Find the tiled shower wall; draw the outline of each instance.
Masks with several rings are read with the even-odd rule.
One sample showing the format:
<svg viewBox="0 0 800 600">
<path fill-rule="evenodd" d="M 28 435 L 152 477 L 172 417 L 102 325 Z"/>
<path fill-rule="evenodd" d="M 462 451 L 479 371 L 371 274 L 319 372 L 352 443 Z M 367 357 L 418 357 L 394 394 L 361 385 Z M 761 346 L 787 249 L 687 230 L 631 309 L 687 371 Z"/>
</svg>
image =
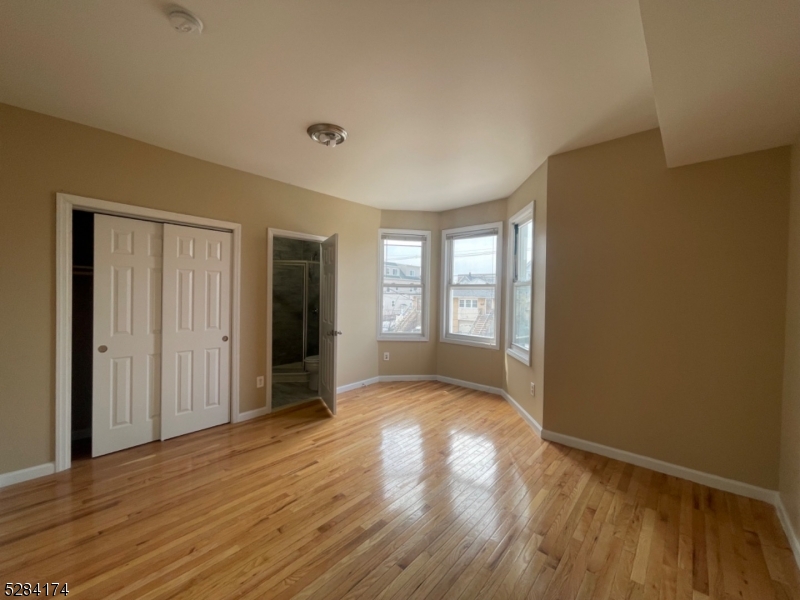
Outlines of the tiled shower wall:
<svg viewBox="0 0 800 600">
<path fill-rule="evenodd" d="M 306 312 L 307 328 L 307 343 L 306 356 L 318 355 L 319 349 L 319 314 L 320 278 L 319 263 L 320 243 L 276 237 L 274 241 L 274 260 L 307 261 L 308 295 L 304 303 L 304 269 L 299 265 L 275 264 L 273 275 L 273 366 L 279 366 L 303 361 L 303 313 Z"/>
</svg>

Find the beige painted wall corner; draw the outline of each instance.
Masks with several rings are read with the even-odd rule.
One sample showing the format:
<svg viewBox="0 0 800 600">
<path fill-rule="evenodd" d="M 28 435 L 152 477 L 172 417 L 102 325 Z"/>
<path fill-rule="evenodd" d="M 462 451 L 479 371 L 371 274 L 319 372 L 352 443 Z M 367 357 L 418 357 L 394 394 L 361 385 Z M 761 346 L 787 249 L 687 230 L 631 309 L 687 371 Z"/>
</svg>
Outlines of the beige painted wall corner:
<svg viewBox="0 0 800 600">
<path fill-rule="evenodd" d="M 800 538 L 800 139 L 791 148 L 791 195 L 789 225 L 788 279 L 787 287 L 785 345 L 783 385 L 782 418 L 780 468 L 780 493 L 786 521 L 791 528 L 795 539 Z M 795 551 L 800 556 L 800 544 Z"/>
</svg>

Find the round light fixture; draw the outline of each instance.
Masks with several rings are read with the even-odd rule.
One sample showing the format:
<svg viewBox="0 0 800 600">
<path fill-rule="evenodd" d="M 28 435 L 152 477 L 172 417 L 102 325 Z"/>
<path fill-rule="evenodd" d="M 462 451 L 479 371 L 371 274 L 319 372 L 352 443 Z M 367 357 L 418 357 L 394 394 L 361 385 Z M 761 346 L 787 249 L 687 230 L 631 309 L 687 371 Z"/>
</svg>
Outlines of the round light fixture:
<svg viewBox="0 0 800 600">
<path fill-rule="evenodd" d="M 193 14 L 186 10 L 181 8 L 177 8 L 170 11 L 168 15 L 170 23 L 174 29 L 180 33 L 189 34 L 200 34 L 203 29 L 203 24 L 201 20 Z"/>
<path fill-rule="evenodd" d="M 333 148 L 345 142 L 347 138 L 347 133 L 342 127 L 335 125 L 323 123 L 319 123 L 309 127 L 307 132 L 311 139 L 328 147 Z"/>
</svg>

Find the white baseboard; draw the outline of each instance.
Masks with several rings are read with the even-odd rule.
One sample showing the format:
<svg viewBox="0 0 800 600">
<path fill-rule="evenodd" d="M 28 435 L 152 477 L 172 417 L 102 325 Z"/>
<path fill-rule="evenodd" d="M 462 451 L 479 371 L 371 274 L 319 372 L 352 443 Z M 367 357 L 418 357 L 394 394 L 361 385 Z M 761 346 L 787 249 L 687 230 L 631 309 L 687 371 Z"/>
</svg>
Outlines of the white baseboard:
<svg viewBox="0 0 800 600">
<path fill-rule="evenodd" d="M 452 378 L 441 376 L 435 376 L 435 379 L 440 382 L 470 389 L 473 389 L 502 396 L 503 390 L 499 388 Z"/>
<path fill-rule="evenodd" d="M 681 478 L 713 488 L 777 505 L 778 492 L 738 481 L 699 471 L 645 456 L 543 429 L 542 435 L 543 439 L 590 452 L 673 476 Z"/>
<path fill-rule="evenodd" d="M 782 499 L 779 493 L 776 504 L 776 508 L 778 516 L 793 552 L 794 558 L 799 568 L 800 566 L 800 541 L 792 526 L 792 525 Z"/>
<path fill-rule="evenodd" d="M 376 379 L 380 382 L 402 382 L 425 381 L 436 381 L 460 387 L 482 391 L 498 395 L 503 396 L 504 392 L 501 388 L 479 384 L 463 380 L 437 375 L 427 374 L 429 375 L 410 375 L 380 376 Z"/>
<path fill-rule="evenodd" d="M 796 562 L 800 567 L 800 541 L 794 532 L 778 492 L 666 462 L 652 458 L 543 429 L 541 424 L 526 411 L 506 391 L 499 388 L 438 375 L 397 375 L 375 377 L 336 388 L 341 393 L 380 382 L 392 382 L 437 381 L 461 387 L 487 392 L 501 396 L 515 409 L 520 416 L 542 439 L 568 446 L 684 479 L 716 489 L 763 501 L 775 506 L 783 528 L 792 548 Z M 239 420 L 244 420 L 249 413 L 245 413 Z"/>
<path fill-rule="evenodd" d="M 380 382 L 417 381 L 437 381 L 461 387 L 483 391 L 501 396 L 511 405 L 542 439 L 590 452 L 691 481 L 714 488 L 763 501 L 775 506 L 779 518 L 792 549 L 796 562 L 800 567 L 800 540 L 793 530 L 785 508 L 778 492 L 695 470 L 659 460 L 547 430 L 543 430 L 541 425 L 518 404 L 508 393 L 498 388 L 437 375 L 401 375 L 399 376 L 379 376 L 338 387 L 337 392 L 341 393 Z M 0 488 L 55 473 L 55 463 L 48 463 L 0 475 Z M 268 409 L 264 407 L 239 414 L 238 423 L 268 414 Z"/>
<path fill-rule="evenodd" d="M 368 379 L 360 381 L 355 382 L 341 386 L 337 386 L 337 393 L 342 393 L 377 383 L 380 381 L 380 377 L 373 377 Z"/>
<path fill-rule="evenodd" d="M 8 473 L 0 474 L 0 488 L 8 486 L 55 473 L 55 464 L 51 462 Z"/>
<path fill-rule="evenodd" d="M 269 414 L 269 411 L 267 407 L 263 407 L 261 408 L 255 409 L 241 413 L 240 413 L 238 418 L 236 422 L 241 422 L 252 419 Z"/>
<path fill-rule="evenodd" d="M 542 431 L 542 426 L 515 401 L 505 390 L 495 387 L 437 375 L 400 375 L 396 376 L 379 376 L 380 382 L 423 381 L 437 381 L 457 386 L 486 392 L 501 396 L 512 405 L 512 406 L 520 415 L 534 430 L 541 437 Z"/>
<path fill-rule="evenodd" d="M 381 376 L 377 379 L 381 382 L 400 382 L 423 381 L 433 381 L 437 380 L 437 375 L 398 375 L 396 376 Z"/>
<path fill-rule="evenodd" d="M 379 382 L 388 381 L 408 381 L 431 380 L 435 380 L 436 376 L 431 375 L 427 376 L 416 376 L 380 377 L 374 377 L 344 385 L 337 387 L 337 393 L 344 393 L 356 389 L 368 386 Z M 241 413 L 235 422 L 241 422 L 269 414 L 269 410 L 264 407 Z"/>
<path fill-rule="evenodd" d="M 534 417 L 533 417 L 506 392 L 503 390 L 501 394 L 505 399 L 531 427 L 532 427 L 539 437 L 542 437 L 542 427 Z"/>
<path fill-rule="evenodd" d="M 502 395 L 503 391 L 499 388 L 474 383 L 462 380 L 431 374 L 423 375 L 387 375 L 375 377 L 345 385 L 337 387 L 337 393 L 341 393 L 376 383 L 395 382 L 436 381 L 471 389 Z"/>
</svg>

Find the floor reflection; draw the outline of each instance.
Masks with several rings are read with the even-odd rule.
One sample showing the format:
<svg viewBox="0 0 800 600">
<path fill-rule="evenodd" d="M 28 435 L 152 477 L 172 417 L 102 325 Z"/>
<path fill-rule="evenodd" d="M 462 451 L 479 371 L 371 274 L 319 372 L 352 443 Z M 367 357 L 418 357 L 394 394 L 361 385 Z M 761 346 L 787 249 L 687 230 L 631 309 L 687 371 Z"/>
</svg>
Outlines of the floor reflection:
<svg viewBox="0 0 800 600">
<path fill-rule="evenodd" d="M 382 474 L 384 497 L 389 500 L 396 500 L 395 508 L 401 510 L 414 507 L 422 502 L 425 486 L 422 477 L 425 463 L 424 456 L 422 431 L 420 425 L 411 423 L 393 425 L 383 429 L 381 435 Z"/>
<path fill-rule="evenodd" d="M 449 454 L 448 464 L 452 477 L 457 483 L 451 487 L 450 497 L 453 510 L 465 521 L 480 521 L 492 532 L 497 524 L 497 519 L 501 508 L 497 503 L 503 490 L 496 487 L 497 477 L 497 451 L 493 442 L 486 436 L 451 430 L 449 438 Z"/>
<path fill-rule="evenodd" d="M 499 485 L 501 460 L 500 453 L 489 436 L 454 429 L 447 432 L 428 431 L 426 438 L 422 427 L 417 423 L 403 422 L 382 428 L 380 448 L 382 462 L 381 477 L 384 497 L 391 502 L 394 510 L 401 511 L 418 509 L 426 503 L 433 503 L 438 500 L 425 494 L 449 499 L 450 509 L 461 524 L 480 524 L 480 530 L 495 531 L 504 508 L 503 495 L 507 488 Z M 428 490 L 429 481 L 443 481 L 430 472 L 431 467 L 441 471 L 447 489 L 435 486 Z M 440 462 L 442 455 L 447 455 L 446 461 Z"/>
</svg>

